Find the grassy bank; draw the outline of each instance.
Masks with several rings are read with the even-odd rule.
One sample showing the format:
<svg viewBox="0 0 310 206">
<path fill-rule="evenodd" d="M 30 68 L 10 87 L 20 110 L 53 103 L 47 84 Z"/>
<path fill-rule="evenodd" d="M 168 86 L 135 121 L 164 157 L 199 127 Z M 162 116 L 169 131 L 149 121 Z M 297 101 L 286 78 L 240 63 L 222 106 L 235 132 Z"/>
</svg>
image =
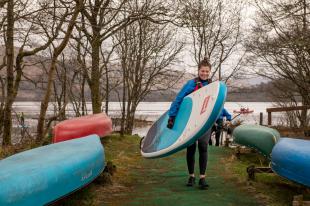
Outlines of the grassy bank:
<svg viewBox="0 0 310 206">
<path fill-rule="evenodd" d="M 253 194 L 256 198 L 261 200 L 265 205 L 278 206 L 292 205 L 293 196 L 303 194 L 305 200 L 310 200 L 310 196 L 309 191 L 304 187 L 294 183 L 279 176 L 273 173 L 263 173 L 255 174 L 255 180 L 250 180 L 246 171 L 247 167 L 251 165 L 255 165 L 257 167 L 268 167 L 270 162 L 261 155 L 250 149 L 245 149 L 240 156 L 240 159 L 237 159 L 233 151 L 230 157 L 225 161 L 226 175 L 230 176 L 236 184 L 240 185 Z"/>
<path fill-rule="evenodd" d="M 106 161 L 111 161 L 116 167 L 112 177 L 108 173 L 104 173 L 92 183 L 86 187 L 67 197 L 53 204 L 55 206 L 71 206 L 128 205 L 193 205 L 220 205 L 272 205 L 276 206 L 285 205 L 291 205 L 294 195 L 304 194 L 306 199 L 310 200 L 309 194 L 304 188 L 282 178 L 274 174 L 257 174 L 255 181 L 248 181 L 248 177 L 246 171 L 246 167 L 253 164 L 257 166 L 268 166 L 268 162 L 260 155 L 249 150 L 243 151 L 239 159 L 236 158 L 234 150 L 229 148 L 217 147 L 209 147 L 209 157 L 207 173 L 207 180 L 210 185 L 209 190 L 199 190 L 197 186 L 193 188 L 185 186 L 187 178 L 187 174 L 184 150 L 168 157 L 159 159 L 146 159 L 141 157 L 139 149 L 140 138 L 137 136 L 129 136 L 121 137 L 115 134 L 101 139 L 105 149 Z M 195 170 L 197 175 L 199 169 L 197 163 Z M 196 156 L 196 161 L 198 164 L 198 156 Z"/>
<path fill-rule="evenodd" d="M 102 143 L 105 150 L 105 154 L 106 162 L 111 161 L 116 167 L 116 171 L 111 178 L 112 182 L 111 184 L 103 174 L 92 183 L 88 186 L 81 190 L 60 201 L 52 205 L 57 206 L 73 206 L 77 205 L 82 206 L 89 206 L 106 204 L 111 205 L 123 205 L 119 203 L 122 198 L 121 197 L 128 193 L 132 188 L 133 184 L 138 178 L 136 171 L 140 169 L 139 163 L 141 160 L 141 156 L 138 149 L 140 140 L 140 137 L 136 136 L 128 136 L 120 137 L 117 133 L 109 136 L 102 139 Z"/>
<path fill-rule="evenodd" d="M 103 138 L 103 143 L 106 153 L 106 159 L 113 162 L 116 166 L 116 171 L 112 178 L 114 183 L 111 185 L 96 181 L 85 189 L 58 203 L 58 205 L 157 205 L 168 205 L 172 204 L 185 205 L 199 205 L 203 202 L 212 205 L 275 205 L 273 206 L 291 205 L 294 195 L 304 194 L 306 200 L 310 197 L 307 191 L 302 187 L 284 179 L 274 174 L 256 174 L 255 181 L 249 181 L 246 169 L 249 165 L 264 166 L 268 166 L 268 162 L 261 156 L 248 150 L 242 153 L 238 160 L 233 149 L 209 147 L 209 164 L 207 172 L 208 181 L 211 186 L 208 191 L 200 191 L 196 189 L 184 187 L 184 184 L 187 178 L 186 170 L 185 155 L 184 151 L 162 159 L 148 160 L 141 157 L 138 146 L 140 138 L 133 136 L 127 136 L 123 138 L 116 135 L 107 138 Z"/>
<path fill-rule="evenodd" d="M 116 165 L 116 171 L 112 177 L 113 183 L 112 185 L 105 183 L 99 179 L 84 189 L 55 204 L 56 205 L 170 205 L 174 204 L 181 205 L 199 205 L 203 204 L 214 205 L 261 205 L 261 203 L 250 196 L 248 192 L 234 183 L 231 178 L 227 177 L 224 165 L 225 160 L 231 155 L 231 150 L 225 150 L 222 148 L 211 147 L 209 153 L 209 164 L 207 173 L 208 181 L 211 186 L 209 190 L 200 190 L 196 187 L 192 188 L 186 187 L 187 175 L 185 157 L 185 150 L 169 157 L 160 159 L 145 159 L 141 157 L 139 150 L 139 137 L 135 136 L 120 137 L 115 135 L 102 140 L 106 154 L 106 159 Z M 199 171 L 197 163 L 195 172 Z"/>
<path fill-rule="evenodd" d="M 28 141 L 26 142 L 25 142 L 9 146 L 3 147 L 0 146 L 0 160 L 7 157 L 15 154 L 18 153 L 35 148 L 41 146 L 41 144 L 34 143 L 36 142 L 34 141 Z"/>
</svg>

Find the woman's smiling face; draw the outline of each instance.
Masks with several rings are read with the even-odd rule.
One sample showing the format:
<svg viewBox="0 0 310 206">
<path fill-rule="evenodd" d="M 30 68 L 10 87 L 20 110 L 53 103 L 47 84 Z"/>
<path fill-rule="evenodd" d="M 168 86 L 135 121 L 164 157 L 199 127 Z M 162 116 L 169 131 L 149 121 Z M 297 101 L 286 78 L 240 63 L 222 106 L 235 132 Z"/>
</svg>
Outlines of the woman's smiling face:
<svg viewBox="0 0 310 206">
<path fill-rule="evenodd" d="M 201 66 L 198 71 L 199 78 L 202 80 L 207 80 L 209 77 L 211 71 L 210 67 L 206 66 Z"/>
</svg>

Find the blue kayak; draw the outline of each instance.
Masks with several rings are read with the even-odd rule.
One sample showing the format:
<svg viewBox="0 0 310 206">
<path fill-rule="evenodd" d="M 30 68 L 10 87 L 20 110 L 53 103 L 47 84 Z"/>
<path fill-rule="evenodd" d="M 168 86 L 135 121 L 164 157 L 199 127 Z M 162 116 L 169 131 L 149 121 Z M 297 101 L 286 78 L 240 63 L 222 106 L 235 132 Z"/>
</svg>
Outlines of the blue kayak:
<svg viewBox="0 0 310 206">
<path fill-rule="evenodd" d="M 86 137 L 45 146 L 37 148 L 14 155 L 0 161 L 0 206 L 37 206 L 46 204 L 54 201 L 86 185 L 95 179 L 104 170 L 104 151 L 98 135 L 91 135 Z"/>
<path fill-rule="evenodd" d="M 271 166 L 273 171 L 279 175 L 285 178 L 306 186 L 310 188 L 310 141 L 308 140 L 297 139 L 287 138 L 282 138 L 274 147 L 272 151 L 271 158 L 272 162 Z"/>
</svg>

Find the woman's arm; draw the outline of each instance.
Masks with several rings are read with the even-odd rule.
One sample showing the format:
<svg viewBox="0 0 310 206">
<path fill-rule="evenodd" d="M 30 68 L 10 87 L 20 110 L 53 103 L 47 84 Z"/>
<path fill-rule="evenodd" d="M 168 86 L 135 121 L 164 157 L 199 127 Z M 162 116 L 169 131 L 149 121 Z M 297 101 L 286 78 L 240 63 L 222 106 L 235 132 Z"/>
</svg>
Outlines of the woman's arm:
<svg viewBox="0 0 310 206">
<path fill-rule="evenodd" d="M 186 96 L 192 92 L 194 88 L 193 87 L 191 80 L 185 84 L 177 95 L 175 99 L 171 105 L 169 112 L 169 117 L 175 117 L 177 114 L 181 103 L 185 96 Z"/>
</svg>

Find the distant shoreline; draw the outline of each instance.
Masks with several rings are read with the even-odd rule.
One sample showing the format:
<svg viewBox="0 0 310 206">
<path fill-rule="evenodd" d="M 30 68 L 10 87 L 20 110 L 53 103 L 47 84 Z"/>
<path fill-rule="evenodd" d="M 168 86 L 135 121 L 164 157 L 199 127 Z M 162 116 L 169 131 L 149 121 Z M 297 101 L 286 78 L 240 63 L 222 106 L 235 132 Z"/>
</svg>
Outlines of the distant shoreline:
<svg viewBox="0 0 310 206">
<path fill-rule="evenodd" d="M 238 103 L 236 102 L 240 103 L 244 102 L 261 103 L 267 103 L 265 102 L 272 103 L 277 103 L 274 101 L 226 101 L 224 102 L 231 103 Z M 173 101 L 142 101 L 139 103 L 170 103 Z M 20 102 L 26 102 L 41 103 L 41 101 L 37 101 L 25 100 L 18 100 L 13 103 Z M 108 103 L 120 103 L 122 102 L 116 101 L 111 101 Z M 87 104 L 91 103 L 91 101 L 86 101 Z M 51 103 L 57 103 L 55 102 L 48 102 Z M 102 104 L 105 104 L 105 102 L 102 102 Z M 287 102 L 289 102 L 288 100 Z"/>
</svg>

